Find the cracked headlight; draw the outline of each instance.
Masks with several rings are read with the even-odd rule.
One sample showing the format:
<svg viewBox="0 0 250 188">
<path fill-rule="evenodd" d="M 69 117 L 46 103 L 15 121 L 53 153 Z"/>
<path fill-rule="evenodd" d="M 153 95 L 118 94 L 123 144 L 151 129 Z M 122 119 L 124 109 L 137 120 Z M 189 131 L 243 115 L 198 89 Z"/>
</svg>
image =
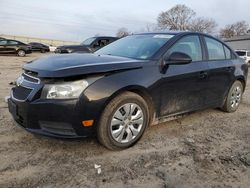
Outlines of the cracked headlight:
<svg viewBox="0 0 250 188">
<path fill-rule="evenodd" d="M 79 80 L 81 81 L 67 82 L 66 82 L 58 84 L 48 84 L 45 86 L 46 90 L 47 91 L 45 95 L 47 99 L 65 99 L 78 98 L 83 91 L 88 87 L 90 83 L 86 80 Z"/>
</svg>

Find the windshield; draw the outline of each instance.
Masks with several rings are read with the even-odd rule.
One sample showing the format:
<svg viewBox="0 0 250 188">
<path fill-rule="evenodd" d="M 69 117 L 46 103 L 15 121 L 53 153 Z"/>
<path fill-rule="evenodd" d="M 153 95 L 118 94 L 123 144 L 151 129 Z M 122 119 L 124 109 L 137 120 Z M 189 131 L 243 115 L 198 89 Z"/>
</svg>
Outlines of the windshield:
<svg viewBox="0 0 250 188">
<path fill-rule="evenodd" d="M 89 38 L 87 39 L 80 44 L 82 45 L 89 45 L 97 39 L 95 38 Z"/>
<path fill-rule="evenodd" d="M 236 51 L 236 53 L 240 56 L 246 56 L 246 52 L 242 51 Z"/>
<path fill-rule="evenodd" d="M 96 54 L 101 55 L 111 55 L 125 57 L 137 59 L 148 59 L 154 55 L 168 40 L 174 36 L 175 35 L 163 34 L 148 34 L 144 35 L 134 35 L 123 38 L 112 43 L 95 52 Z"/>
</svg>

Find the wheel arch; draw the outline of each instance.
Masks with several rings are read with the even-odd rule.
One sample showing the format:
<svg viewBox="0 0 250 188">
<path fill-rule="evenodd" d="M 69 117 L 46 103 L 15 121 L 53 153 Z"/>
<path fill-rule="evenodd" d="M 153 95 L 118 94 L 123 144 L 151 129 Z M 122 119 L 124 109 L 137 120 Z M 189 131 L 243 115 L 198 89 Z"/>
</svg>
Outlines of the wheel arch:
<svg viewBox="0 0 250 188">
<path fill-rule="evenodd" d="M 245 91 L 246 85 L 246 81 L 244 77 L 243 76 L 240 76 L 236 77 L 236 82 L 237 80 L 241 82 L 243 86 L 243 91 Z"/>
<path fill-rule="evenodd" d="M 154 102 L 146 88 L 142 87 L 143 86 L 132 85 L 131 86 L 127 86 L 118 90 L 115 92 L 106 100 L 105 105 L 105 106 L 113 99 L 119 95 L 120 95 L 125 92 L 131 92 L 136 94 L 142 97 L 145 101 L 147 103 L 150 114 L 150 122 L 151 124 L 156 115 L 156 111 Z M 103 112 L 104 108 L 102 111 Z"/>
</svg>

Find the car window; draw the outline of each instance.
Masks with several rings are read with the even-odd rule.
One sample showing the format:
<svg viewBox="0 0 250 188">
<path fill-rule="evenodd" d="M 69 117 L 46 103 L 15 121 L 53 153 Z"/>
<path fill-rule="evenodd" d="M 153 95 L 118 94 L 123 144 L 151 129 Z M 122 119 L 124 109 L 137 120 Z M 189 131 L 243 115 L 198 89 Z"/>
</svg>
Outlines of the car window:
<svg viewBox="0 0 250 188">
<path fill-rule="evenodd" d="M 91 45 L 96 39 L 96 37 L 92 37 L 94 38 L 89 38 L 82 42 L 81 45 Z"/>
<path fill-rule="evenodd" d="M 231 59 L 231 51 L 228 47 L 224 46 L 225 53 L 226 59 Z"/>
<path fill-rule="evenodd" d="M 101 55 L 110 55 L 124 57 L 139 59 L 149 59 L 162 47 L 167 43 L 169 39 L 170 39 L 175 35 L 165 34 L 146 34 L 144 35 L 131 35 L 118 40 L 100 49 L 96 52 L 96 54 Z"/>
<path fill-rule="evenodd" d="M 0 40 L 0 45 L 6 45 L 7 43 L 7 41 L 5 40 Z"/>
<path fill-rule="evenodd" d="M 194 36 L 188 36 L 184 37 L 178 41 L 171 47 L 167 53 L 169 55 L 175 52 L 179 52 L 184 53 L 188 55 L 192 58 L 192 61 L 202 61 L 202 53 L 200 41 L 198 36 Z"/>
<path fill-rule="evenodd" d="M 237 51 L 235 52 L 239 55 L 237 56 L 246 56 L 246 52 L 242 51 Z"/>
<path fill-rule="evenodd" d="M 223 60 L 225 59 L 225 55 L 223 47 L 223 44 L 220 42 L 211 38 L 207 37 L 205 37 L 205 39 L 208 51 L 209 59 L 210 60 Z"/>
<path fill-rule="evenodd" d="M 247 52 L 247 56 L 250 57 L 250 52 Z"/>
<path fill-rule="evenodd" d="M 107 39 L 103 39 L 100 41 L 101 47 L 107 45 L 109 42 L 109 40 Z"/>
<path fill-rule="evenodd" d="M 19 43 L 16 41 L 8 41 L 8 44 L 13 45 L 17 45 Z"/>
</svg>

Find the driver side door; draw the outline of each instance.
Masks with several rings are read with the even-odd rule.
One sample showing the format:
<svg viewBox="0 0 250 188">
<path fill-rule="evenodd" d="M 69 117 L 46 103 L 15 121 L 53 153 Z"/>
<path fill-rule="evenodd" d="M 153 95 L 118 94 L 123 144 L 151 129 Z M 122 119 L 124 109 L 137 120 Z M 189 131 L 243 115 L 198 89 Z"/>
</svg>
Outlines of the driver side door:
<svg viewBox="0 0 250 188">
<path fill-rule="evenodd" d="M 160 116 L 163 117 L 164 116 L 175 115 L 183 113 L 200 109 L 204 107 L 206 98 L 208 81 L 208 65 L 207 61 L 203 61 L 204 59 L 204 52 L 201 40 L 199 35 L 187 35 L 178 40 L 174 45 L 168 49 L 165 55 L 167 58 L 171 54 L 175 52 L 179 52 L 184 53 L 190 56 L 192 60 L 192 62 L 188 64 L 172 64 L 166 65 L 165 71 L 163 73 L 161 81 L 161 95 Z"/>
</svg>

